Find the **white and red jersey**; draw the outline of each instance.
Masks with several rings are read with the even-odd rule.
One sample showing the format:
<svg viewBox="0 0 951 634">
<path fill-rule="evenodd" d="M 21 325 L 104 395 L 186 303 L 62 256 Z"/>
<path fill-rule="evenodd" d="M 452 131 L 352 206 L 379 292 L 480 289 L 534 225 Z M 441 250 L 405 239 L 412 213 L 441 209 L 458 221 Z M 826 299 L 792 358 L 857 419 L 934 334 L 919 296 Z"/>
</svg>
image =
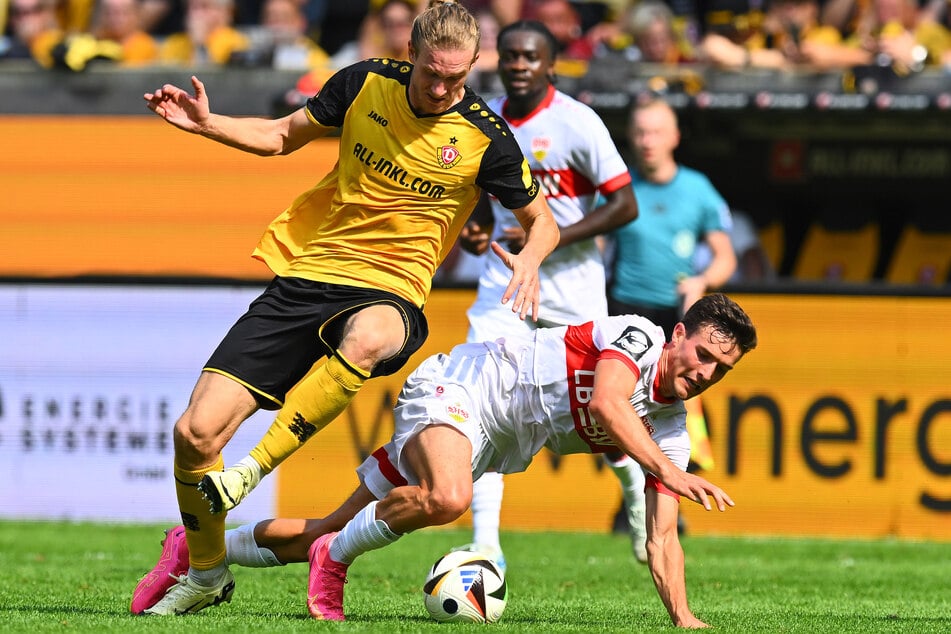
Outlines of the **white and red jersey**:
<svg viewBox="0 0 951 634">
<path fill-rule="evenodd" d="M 559 226 L 570 226 L 581 220 L 597 206 L 598 194 L 613 193 L 631 182 L 630 173 L 602 120 L 592 109 L 550 86 L 547 96 L 536 109 L 524 118 L 514 119 L 506 114 L 506 96 L 489 101 L 490 108 L 503 116 L 516 138 Z M 543 323 L 561 325 L 584 322 L 607 314 L 604 263 L 596 241 L 592 238 L 556 250 L 545 259 L 539 270 L 541 302 L 539 312 Z M 470 331 L 467 341 L 482 341 L 525 329 L 523 322 L 509 318 L 493 326 L 502 293 L 510 281 L 511 273 L 499 258 L 490 253 L 485 259 L 485 267 L 480 277 L 477 299 L 470 313 Z M 494 239 L 498 239 L 504 229 L 520 226 L 514 214 L 490 196 L 494 220 Z"/>
<path fill-rule="evenodd" d="M 396 429 L 392 440 L 372 456 L 357 471 L 376 496 L 401 483 L 416 483 L 415 475 L 399 460 L 403 445 L 424 426 L 435 424 L 453 425 L 469 438 L 473 446 L 472 467 L 474 479 L 489 470 L 510 473 L 524 471 L 543 446 L 558 454 L 599 453 L 616 447 L 587 408 L 593 391 L 594 369 L 600 359 L 618 359 L 627 365 L 638 379 L 629 401 L 655 441 L 674 464 L 686 469 L 690 447 L 685 425 L 686 413 L 682 400 L 667 400 L 657 392 L 656 377 L 665 338 L 662 328 L 637 315 L 619 315 L 571 326 L 537 329 L 529 336 L 498 339 L 494 342 L 460 344 L 449 353 L 429 357 L 407 379 L 395 409 Z"/>
</svg>

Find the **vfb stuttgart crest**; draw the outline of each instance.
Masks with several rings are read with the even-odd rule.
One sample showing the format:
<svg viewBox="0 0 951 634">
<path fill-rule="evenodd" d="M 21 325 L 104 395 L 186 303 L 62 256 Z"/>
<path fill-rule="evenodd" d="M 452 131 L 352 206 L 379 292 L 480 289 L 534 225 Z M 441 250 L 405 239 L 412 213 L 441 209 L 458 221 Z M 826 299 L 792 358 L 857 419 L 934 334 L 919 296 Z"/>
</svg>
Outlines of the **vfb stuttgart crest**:
<svg viewBox="0 0 951 634">
<path fill-rule="evenodd" d="M 531 142 L 531 152 L 535 159 L 540 162 L 543 161 L 552 147 L 552 139 L 548 137 L 534 137 Z"/>
<path fill-rule="evenodd" d="M 440 167 L 447 169 L 454 167 L 461 159 L 462 157 L 458 150 L 453 145 L 444 145 L 437 149 L 437 161 Z"/>
</svg>

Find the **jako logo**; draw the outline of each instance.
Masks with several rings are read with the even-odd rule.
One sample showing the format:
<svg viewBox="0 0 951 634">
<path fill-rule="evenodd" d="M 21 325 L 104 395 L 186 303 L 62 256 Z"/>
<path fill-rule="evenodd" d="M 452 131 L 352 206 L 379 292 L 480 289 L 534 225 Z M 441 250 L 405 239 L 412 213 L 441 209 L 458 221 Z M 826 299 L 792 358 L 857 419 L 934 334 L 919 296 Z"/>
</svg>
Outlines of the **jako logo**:
<svg viewBox="0 0 951 634">
<path fill-rule="evenodd" d="M 386 127 L 388 124 L 388 120 L 381 115 L 372 110 L 367 116 L 381 125 L 381 126 Z"/>
</svg>

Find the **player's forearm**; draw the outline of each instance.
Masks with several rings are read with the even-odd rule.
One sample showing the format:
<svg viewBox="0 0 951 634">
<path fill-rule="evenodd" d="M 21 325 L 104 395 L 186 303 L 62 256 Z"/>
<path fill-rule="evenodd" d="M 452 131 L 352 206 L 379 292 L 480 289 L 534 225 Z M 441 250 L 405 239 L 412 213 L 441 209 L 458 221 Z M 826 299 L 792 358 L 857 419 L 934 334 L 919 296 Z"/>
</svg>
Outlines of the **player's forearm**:
<svg viewBox="0 0 951 634">
<path fill-rule="evenodd" d="M 681 627 L 690 625 L 695 619 L 687 603 L 685 582 L 683 550 L 677 540 L 668 538 L 663 541 L 660 547 L 651 552 L 649 564 L 653 580 L 658 593 L 674 625 Z"/>
<path fill-rule="evenodd" d="M 618 448 L 633 459 L 646 470 L 654 474 L 666 485 L 670 482 L 673 472 L 679 470 L 662 451 L 650 436 L 641 419 L 633 411 L 629 402 L 625 400 L 599 401 L 596 393 L 589 406 L 590 412 L 614 441 Z"/>
<path fill-rule="evenodd" d="M 525 243 L 520 252 L 521 256 L 533 257 L 540 263 L 557 247 L 560 237 L 560 231 L 547 204 L 542 199 L 540 207 L 535 204 L 540 200 L 536 198 L 536 203 L 529 207 L 533 211 L 525 220 L 519 219 L 526 233 Z"/>
<path fill-rule="evenodd" d="M 702 274 L 707 289 L 715 289 L 724 285 L 731 277 L 736 269 L 736 256 L 732 253 L 726 253 L 719 257 L 713 259 L 708 267 Z"/>
<path fill-rule="evenodd" d="M 285 135 L 281 133 L 278 121 L 260 118 L 238 118 L 211 113 L 198 132 L 200 135 L 225 145 L 250 153 L 262 156 L 272 156 L 281 154 L 285 152 Z"/>
<path fill-rule="evenodd" d="M 611 194 L 605 203 L 593 210 L 582 219 L 570 226 L 561 228 L 559 248 L 584 240 L 608 233 L 636 219 L 638 215 L 638 207 L 633 194 L 628 186 Z"/>
</svg>

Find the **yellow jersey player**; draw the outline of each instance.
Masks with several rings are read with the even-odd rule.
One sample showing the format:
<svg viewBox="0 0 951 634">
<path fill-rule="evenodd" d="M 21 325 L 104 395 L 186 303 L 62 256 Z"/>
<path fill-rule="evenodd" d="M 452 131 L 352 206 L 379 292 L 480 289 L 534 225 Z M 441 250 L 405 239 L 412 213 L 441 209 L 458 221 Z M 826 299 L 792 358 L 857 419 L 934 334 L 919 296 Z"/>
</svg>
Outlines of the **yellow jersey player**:
<svg viewBox="0 0 951 634">
<path fill-rule="evenodd" d="M 187 574 L 169 575 L 169 564 L 177 556 L 166 547 L 156 567 L 137 584 L 131 604 L 132 613 L 162 615 L 191 613 L 231 599 L 235 580 L 225 564 L 225 512 L 238 504 L 263 477 L 345 409 L 367 378 L 396 372 L 425 340 L 428 330 L 422 310 L 436 268 L 451 247 L 484 188 L 512 210 L 529 235 L 524 248 L 516 255 L 493 243 L 492 249 L 513 273 L 501 299 L 520 317 L 538 319 L 538 266 L 558 242 L 559 230 L 510 129 L 464 83 L 479 54 L 479 31 L 476 19 L 460 4 L 435 1 L 415 19 L 410 40 L 410 62 L 387 59 L 366 60 L 340 71 L 301 109 L 281 119 L 233 118 L 211 113 L 203 84 L 193 76 L 194 95 L 171 84 L 144 95 L 148 108 L 178 128 L 250 153 L 266 156 L 287 154 L 340 129 L 338 164 L 315 187 L 299 196 L 268 228 L 253 255 L 272 268 L 276 277 L 228 332 L 203 369 L 186 409 L 174 426 L 174 478 L 190 561 Z M 274 423 L 247 457 L 225 470 L 220 453 L 239 425 L 259 408 L 279 410 Z M 328 361 L 310 372 L 324 356 Z"/>
</svg>

